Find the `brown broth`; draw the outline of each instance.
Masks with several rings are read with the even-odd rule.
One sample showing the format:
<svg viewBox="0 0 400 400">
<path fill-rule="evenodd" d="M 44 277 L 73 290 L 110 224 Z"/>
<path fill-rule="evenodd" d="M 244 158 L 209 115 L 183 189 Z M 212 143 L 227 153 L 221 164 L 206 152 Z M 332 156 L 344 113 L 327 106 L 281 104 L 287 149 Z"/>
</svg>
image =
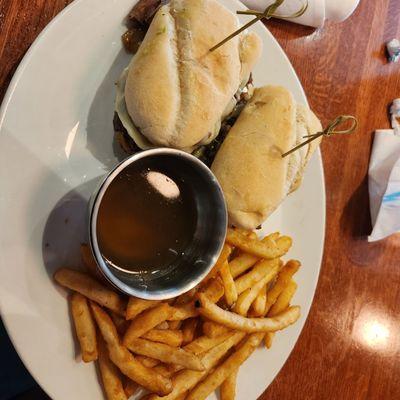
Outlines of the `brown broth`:
<svg viewBox="0 0 400 400">
<path fill-rule="evenodd" d="M 134 163 L 126 168 L 115 178 L 106 191 L 99 209 L 97 220 L 97 234 L 100 251 L 109 264 L 134 273 L 159 271 L 167 268 L 183 255 L 191 242 L 195 233 L 197 221 L 197 213 L 194 197 L 184 179 L 179 178 L 165 167 L 149 159 L 145 158 Z"/>
</svg>

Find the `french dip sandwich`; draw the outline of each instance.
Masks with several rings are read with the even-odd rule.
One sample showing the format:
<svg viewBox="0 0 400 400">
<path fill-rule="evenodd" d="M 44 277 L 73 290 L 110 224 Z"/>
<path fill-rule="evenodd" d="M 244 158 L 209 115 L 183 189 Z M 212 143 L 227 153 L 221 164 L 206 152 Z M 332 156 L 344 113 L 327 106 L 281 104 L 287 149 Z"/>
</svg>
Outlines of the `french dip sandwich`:
<svg viewBox="0 0 400 400">
<path fill-rule="evenodd" d="M 241 113 L 222 144 L 215 158 L 211 168 L 222 186 L 227 204 L 230 222 L 235 226 L 248 229 L 254 229 L 261 225 L 272 212 L 277 208 L 287 195 L 297 189 L 301 183 L 305 167 L 321 141 L 315 140 L 286 157 L 282 158 L 282 154 L 304 141 L 304 136 L 314 134 L 322 130 L 321 123 L 315 115 L 308 107 L 296 103 L 291 93 L 283 87 L 273 86 L 266 86 L 255 90 L 253 96 Z"/>
<path fill-rule="evenodd" d="M 124 71 L 117 84 L 116 113 L 129 141 L 133 141 L 139 149 L 161 146 L 171 147 L 191 152 L 200 146 L 210 143 L 219 133 L 222 121 L 231 113 L 240 98 L 241 93 L 251 81 L 251 71 L 262 50 L 261 39 L 254 33 L 245 33 L 232 39 L 216 51 L 210 52 L 209 49 L 234 31 L 240 26 L 237 16 L 215 0 L 171 0 L 168 4 L 160 6 L 153 18 L 144 39 L 129 65 Z"/>
</svg>

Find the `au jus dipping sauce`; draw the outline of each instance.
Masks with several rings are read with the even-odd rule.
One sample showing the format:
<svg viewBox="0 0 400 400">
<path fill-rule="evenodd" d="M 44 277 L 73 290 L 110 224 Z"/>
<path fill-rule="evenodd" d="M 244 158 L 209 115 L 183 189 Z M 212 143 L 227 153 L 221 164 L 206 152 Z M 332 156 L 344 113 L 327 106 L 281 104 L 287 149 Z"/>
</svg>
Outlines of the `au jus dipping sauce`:
<svg viewBox="0 0 400 400">
<path fill-rule="evenodd" d="M 178 176 L 176 170 L 168 168 L 168 164 L 163 163 L 154 158 L 143 158 L 124 169 L 112 182 L 106 191 L 99 209 L 97 220 L 97 233 L 99 248 L 103 257 L 110 266 L 133 274 L 146 273 L 156 273 L 169 268 L 180 258 L 184 256 L 195 234 L 197 222 L 196 204 L 190 187 L 184 178 Z"/>
</svg>

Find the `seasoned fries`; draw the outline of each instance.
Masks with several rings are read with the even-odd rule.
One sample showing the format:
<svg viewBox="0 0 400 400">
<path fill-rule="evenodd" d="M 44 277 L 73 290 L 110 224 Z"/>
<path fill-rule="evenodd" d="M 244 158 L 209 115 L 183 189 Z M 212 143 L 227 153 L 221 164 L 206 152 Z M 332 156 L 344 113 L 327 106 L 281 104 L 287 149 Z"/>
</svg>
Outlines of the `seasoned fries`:
<svg viewBox="0 0 400 400">
<path fill-rule="evenodd" d="M 146 356 L 140 355 L 136 354 L 138 355 L 135 355 L 135 358 L 145 366 L 149 368 L 152 368 L 160 364 L 160 361 Z"/>
<path fill-rule="evenodd" d="M 217 278 L 207 282 L 199 291 L 205 294 L 210 300 L 211 301 L 216 303 L 217 302 L 223 297 L 224 293 L 224 287 L 219 278 Z"/>
<path fill-rule="evenodd" d="M 238 297 L 238 295 L 234 281 L 229 268 L 228 262 L 227 260 L 221 265 L 220 270 L 220 274 L 224 287 L 224 293 L 226 302 L 228 306 L 232 306 L 236 301 Z"/>
<path fill-rule="evenodd" d="M 168 324 L 168 328 L 172 330 L 178 330 L 180 329 L 182 324 L 182 320 L 177 320 L 171 321 L 171 320 L 169 321 L 164 321 Z M 161 329 L 159 328 L 157 327 L 157 329 Z"/>
<path fill-rule="evenodd" d="M 188 352 L 184 349 L 172 347 L 161 343 L 153 342 L 143 339 L 138 338 L 130 341 L 127 347 L 134 353 L 153 358 L 169 364 L 173 364 L 181 366 L 185 368 L 200 371 L 205 370 L 200 360 L 192 353 Z"/>
<path fill-rule="evenodd" d="M 54 275 L 54 279 L 61 285 L 79 293 L 91 300 L 115 312 L 120 315 L 125 315 L 125 304 L 121 297 L 114 291 L 104 286 L 87 274 L 67 268 L 60 268 Z"/>
<path fill-rule="evenodd" d="M 184 340 L 184 332 L 179 330 L 161 329 L 152 329 L 141 336 L 144 338 L 152 341 L 166 344 L 173 347 L 180 347 Z"/>
<path fill-rule="evenodd" d="M 297 286 L 292 277 L 300 267 L 299 261 L 291 260 L 284 264 L 280 257 L 288 251 L 292 243 L 291 239 L 276 232 L 260 240 L 255 233 L 237 229 L 228 229 L 227 239 L 220 256 L 212 270 L 200 284 L 177 298 L 164 301 L 155 301 L 129 297 L 128 301 L 89 275 L 78 271 L 62 268 L 54 276 L 58 283 L 72 290 L 71 307 L 77 335 L 82 351 L 82 359 L 86 362 L 98 359 L 106 400 L 126 400 L 140 388 L 150 391 L 142 400 L 205 400 L 212 391 L 220 387 L 220 400 L 234 400 L 239 368 L 263 340 L 268 348 L 272 345 L 275 332 L 283 329 L 294 323 L 300 317 L 300 307 L 290 305 Z M 81 245 L 82 256 L 89 270 L 95 265 L 88 246 Z M 96 323 L 101 334 L 96 337 Z"/>
<path fill-rule="evenodd" d="M 272 276 L 269 274 L 275 275 L 279 266 L 279 259 L 273 260 L 263 260 L 257 263 L 250 272 L 247 273 L 236 279 L 235 283 L 238 294 L 242 293 L 253 286 L 262 279 L 266 276 Z"/>
<path fill-rule="evenodd" d="M 234 311 L 240 315 L 246 316 L 249 309 L 251 305 L 255 300 L 257 296 L 262 289 L 266 285 L 277 275 L 279 268 L 279 262 L 275 260 L 275 264 L 270 269 L 266 271 L 263 277 L 257 282 L 241 293 L 234 307 Z"/>
<path fill-rule="evenodd" d="M 184 345 L 189 343 L 192 342 L 195 336 L 196 330 L 199 322 L 197 318 L 190 318 L 192 319 L 188 319 L 183 322 L 182 330 L 183 336 L 183 343 Z"/>
<path fill-rule="evenodd" d="M 236 385 L 238 370 L 235 371 L 235 372 L 228 376 L 225 380 L 221 385 L 220 392 L 220 400 L 233 400 L 235 399 L 236 391 Z"/>
<path fill-rule="evenodd" d="M 292 307 L 278 315 L 272 318 L 247 318 L 221 308 L 208 300 L 204 294 L 198 294 L 198 305 L 200 314 L 209 319 L 233 329 L 245 332 L 272 332 L 284 329 L 285 328 L 297 321 L 300 316 L 300 307 L 296 306 Z"/>
<path fill-rule="evenodd" d="M 229 329 L 222 325 L 216 323 L 212 321 L 205 321 L 203 324 L 203 333 L 207 336 L 211 338 L 219 337 L 220 336 L 230 331 Z"/>
<path fill-rule="evenodd" d="M 259 259 L 259 257 L 253 255 L 248 253 L 243 253 L 238 256 L 232 260 L 231 260 L 229 264 L 232 276 L 235 278 L 242 274 L 256 263 Z M 279 239 L 279 233 L 277 232 L 269 235 L 260 241 L 266 243 L 271 241 L 275 241 Z M 248 237 L 257 240 L 257 235 Z"/>
<path fill-rule="evenodd" d="M 292 279 L 281 293 L 276 301 L 269 311 L 268 316 L 272 317 L 279 314 L 288 308 L 293 297 L 297 289 L 297 285 Z M 265 344 L 268 349 L 272 346 L 272 341 L 274 336 L 274 332 L 268 332 L 265 337 Z"/>
<path fill-rule="evenodd" d="M 170 321 L 180 321 L 184 320 L 198 316 L 198 312 L 194 306 L 193 302 L 187 304 L 175 307 L 171 307 L 171 314 L 167 319 Z"/>
<path fill-rule="evenodd" d="M 125 394 L 128 399 L 135 394 L 139 387 L 135 382 L 129 379 L 127 379 L 127 381 L 124 386 L 124 390 Z"/>
<path fill-rule="evenodd" d="M 168 319 L 172 315 L 173 309 L 166 303 L 160 303 L 159 305 L 144 312 L 132 321 L 129 327 L 124 336 L 123 343 L 127 347 L 130 341 L 141 336 L 155 327 L 162 322 Z"/>
<path fill-rule="evenodd" d="M 155 392 L 161 395 L 165 395 L 171 392 L 172 388 L 171 381 L 159 374 L 155 373 L 152 369 L 145 367 L 139 362 L 133 356 L 126 347 L 122 346 L 116 329 L 111 319 L 104 310 L 102 310 L 99 306 L 92 302 L 91 305 L 92 310 L 100 331 L 107 346 L 110 359 L 120 370 L 124 374 L 129 378 L 150 391 Z"/>
<path fill-rule="evenodd" d="M 257 239 L 250 239 L 237 231 L 232 229 L 228 229 L 226 239 L 227 242 L 243 251 L 265 259 L 272 259 L 280 257 L 287 253 L 293 243 L 290 237 L 284 236 L 280 237 L 276 242 L 272 239 L 268 238 L 269 239 L 264 241 L 260 241 Z"/>
<path fill-rule="evenodd" d="M 129 321 L 126 320 L 126 319 L 119 315 L 111 311 L 110 312 L 109 314 L 115 326 L 116 326 L 117 330 L 120 335 L 124 335 L 129 325 Z"/>
<path fill-rule="evenodd" d="M 78 293 L 73 293 L 71 297 L 71 309 L 76 331 L 77 337 L 80 344 L 82 355 L 82 360 L 85 362 L 90 362 L 96 360 L 98 357 L 97 341 L 95 324 L 92 317 L 87 300 L 85 297 Z"/>
<path fill-rule="evenodd" d="M 186 400 L 205 400 L 209 394 L 222 384 L 231 374 L 235 373 L 239 367 L 254 351 L 261 342 L 264 335 L 260 333 L 256 333 L 251 335 L 250 335 L 243 345 L 218 367 L 203 381 L 186 397 Z"/>
<path fill-rule="evenodd" d="M 244 333 L 239 332 L 231 335 L 229 339 L 225 340 L 224 342 L 208 351 L 204 355 L 201 360 L 206 370 L 202 371 L 182 370 L 175 375 L 172 380 L 173 386 L 173 391 L 168 396 L 162 397 L 155 395 L 149 396 L 149 400 L 177 400 L 181 395 L 186 393 L 205 377 L 207 374 L 217 363 L 231 348 L 239 343 L 244 338 Z"/>
<path fill-rule="evenodd" d="M 293 275 L 297 272 L 301 265 L 300 262 L 294 260 L 290 260 L 282 269 L 278 276 L 278 278 L 275 284 L 271 290 L 267 294 L 266 311 L 267 313 L 279 296 L 282 291 L 283 291 L 290 281 Z"/>
<path fill-rule="evenodd" d="M 120 373 L 114 363 L 110 360 L 106 346 L 103 340 L 100 337 L 99 344 L 99 367 L 103 384 L 104 390 L 106 394 L 108 400 L 127 400 L 130 395 L 128 396 L 122 385 L 121 377 Z M 128 390 L 131 392 L 131 389 Z"/>
<path fill-rule="evenodd" d="M 159 301 L 151 300 L 146 300 L 133 297 L 130 297 L 127 305 L 126 314 L 126 318 L 127 320 L 131 320 L 141 313 L 142 312 L 159 304 Z"/>
<path fill-rule="evenodd" d="M 226 333 L 214 338 L 209 337 L 205 336 L 201 336 L 185 346 L 184 348 L 185 350 L 197 355 L 203 353 L 220 344 L 232 336 L 232 331 L 227 331 Z"/>
<path fill-rule="evenodd" d="M 252 304 L 251 309 L 251 315 L 257 317 L 263 316 L 265 312 L 267 295 L 267 287 L 268 283 L 262 287 L 255 300 Z"/>
<path fill-rule="evenodd" d="M 203 282 L 207 282 L 210 279 L 215 277 L 218 273 L 223 264 L 227 261 L 232 251 L 232 247 L 228 244 L 226 243 L 223 248 L 219 257 L 216 263 L 213 268 L 204 280 Z"/>
</svg>

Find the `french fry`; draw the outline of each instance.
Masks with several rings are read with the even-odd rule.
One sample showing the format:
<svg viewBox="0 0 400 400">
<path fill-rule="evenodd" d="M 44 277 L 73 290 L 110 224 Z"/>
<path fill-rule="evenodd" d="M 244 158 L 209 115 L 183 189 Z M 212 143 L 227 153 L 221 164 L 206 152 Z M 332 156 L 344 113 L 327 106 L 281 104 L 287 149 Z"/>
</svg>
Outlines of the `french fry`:
<svg viewBox="0 0 400 400">
<path fill-rule="evenodd" d="M 137 354 L 135 356 L 136 360 L 143 364 L 145 367 L 152 368 L 161 363 L 159 362 L 161 361 L 152 358 L 150 357 L 144 356 Z"/>
<path fill-rule="evenodd" d="M 164 330 L 157 329 L 153 329 L 142 335 L 142 338 L 152 341 L 166 344 L 173 347 L 177 347 L 181 346 L 184 341 L 184 332 L 178 330 L 162 329 Z M 186 321 L 191 321 L 190 319 Z"/>
<path fill-rule="evenodd" d="M 135 382 L 130 379 L 127 378 L 126 382 L 124 386 L 124 390 L 125 394 L 128 399 L 135 394 L 139 387 Z"/>
<path fill-rule="evenodd" d="M 161 303 L 154 307 L 149 309 L 138 315 L 135 319 L 131 321 L 130 325 L 124 336 L 123 340 L 123 344 L 127 347 L 130 341 L 141 336 L 159 324 L 167 319 L 171 316 L 173 311 L 171 307 L 166 303 Z"/>
<path fill-rule="evenodd" d="M 170 329 L 168 321 L 163 321 L 163 322 L 157 325 L 154 329 L 161 330 L 163 330 Z"/>
<path fill-rule="evenodd" d="M 214 347 L 208 351 L 202 356 L 201 360 L 205 368 L 205 371 L 182 370 L 172 377 L 173 387 L 173 391 L 167 396 L 161 397 L 154 394 L 150 396 L 148 400 L 176 400 L 193 388 L 196 384 L 202 380 L 208 373 L 231 348 L 239 343 L 243 338 L 245 334 L 241 332 L 235 332 L 237 333 L 232 333 L 230 337 L 220 344 Z"/>
<path fill-rule="evenodd" d="M 243 345 L 230 356 L 198 385 L 186 398 L 186 400 L 204 400 L 231 375 L 235 373 L 243 362 L 251 355 L 261 342 L 264 336 L 262 333 L 255 333 L 250 335 Z"/>
<path fill-rule="evenodd" d="M 229 265 L 232 277 L 235 278 L 239 276 L 253 266 L 259 259 L 259 258 L 253 255 L 246 253 L 241 253 L 236 257 L 232 259 L 229 263 Z"/>
<path fill-rule="evenodd" d="M 245 274 L 235 280 L 236 290 L 239 295 L 256 284 L 258 282 L 271 273 L 271 270 L 275 275 L 279 266 L 279 262 L 278 258 L 273 260 L 262 260 L 257 263 L 252 269 L 252 270 Z"/>
<path fill-rule="evenodd" d="M 279 263 L 280 262 L 276 261 L 274 266 L 266 272 L 265 276 L 260 279 L 260 280 L 249 287 L 248 289 L 241 293 L 237 301 L 233 310 L 240 315 L 246 316 L 251 305 L 254 301 L 259 293 L 262 289 L 266 285 L 273 279 L 274 279 L 277 274 L 279 270 Z"/>
<path fill-rule="evenodd" d="M 237 379 L 238 369 L 235 371 L 226 378 L 221 385 L 220 390 L 220 400 L 234 400 L 236 395 L 236 385 Z"/>
<path fill-rule="evenodd" d="M 222 343 L 231 337 L 233 332 L 228 330 L 227 332 L 217 337 L 212 338 L 205 336 L 201 336 L 185 346 L 184 347 L 185 350 L 197 355 L 201 354 Z"/>
<path fill-rule="evenodd" d="M 268 313 L 268 316 L 275 316 L 279 314 L 283 311 L 287 309 L 290 304 L 290 302 L 294 295 L 297 289 L 297 285 L 295 281 L 291 280 L 286 287 L 279 296 L 277 300 L 271 308 Z"/>
<path fill-rule="evenodd" d="M 169 327 L 169 329 L 174 330 L 178 330 L 180 329 L 182 324 L 182 320 L 176 320 L 172 321 L 168 321 L 167 323 Z"/>
<path fill-rule="evenodd" d="M 268 312 L 279 296 L 282 291 L 283 291 L 290 281 L 293 275 L 297 272 L 301 265 L 299 261 L 293 260 L 289 260 L 286 264 L 281 270 L 276 281 L 274 286 L 268 291 L 267 295 L 266 310 L 266 314 Z"/>
<path fill-rule="evenodd" d="M 264 285 L 258 294 L 251 306 L 251 310 L 250 311 L 252 316 L 256 317 L 260 317 L 264 315 L 266 305 L 267 291 L 267 287 L 269 283 L 265 285 Z"/>
<path fill-rule="evenodd" d="M 160 302 L 156 300 L 149 300 L 141 299 L 134 297 L 130 297 L 127 305 L 126 314 L 126 319 L 128 320 L 132 320 L 142 312 L 159 304 Z"/>
<path fill-rule="evenodd" d="M 82 355 L 82 360 L 85 362 L 90 362 L 96 360 L 98 357 L 97 341 L 95 324 L 91 314 L 89 306 L 86 298 L 80 294 L 75 292 L 71 297 L 71 309 L 78 341 L 79 341 Z"/>
<path fill-rule="evenodd" d="M 157 365 L 152 369 L 157 373 L 167 378 L 169 378 L 173 375 L 173 371 L 170 370 L 168 365 L 164 363 L 161 363 Z"/>
<path fill-rule="evenodd" d="M 227 305 L 231 307 L 236 301 L 238 297 L 238 294 L 236 288 L 235 283 L 232 276 L 230 272 L 230 268 L 229 267 L 227 259 L 221 266 L 219 271 L 224 287 L 224 292 L 225 298 Z"/>
<path fill-rule="evenodd" d="M 259 257 L 253 255 L 248 253 L 242 253 L 236 257 L 232 260 L 229 263 L 230 268 L 233 278 L 237 277 L 246 271 L 254 265 L 258 260 L 259 262 Z M 270 243 L 271 241 L 275 241 L 279 239 L 279 232 L 275 232 L 267 236 L 261 240 L 261 242 Z M 256 240 L 257 237 L 254 233 L 254 237 L 251 235 L 247 236 L 251 239 Z"/>
<path fill-rule="evenodd" d="M 128 321 L 123 317 L 117 314 L 112 311 L 110 311 L 109 314 L 112 319 L 114 324 L 116 327 L 119 334 L 123 336 L 125 333 L 129 325 L 129 321 Z"/>
<path fill-rule="evenodd" d="M 182 344 L 185 345 L 193 341 L 195 335 L 199 320 L 196 318 L 191 318 L 186 320 L 185 320 L 182 327 L 183 339 L 183 340 Z"/>
<path fill-rule="evenodd" d="M 204 370 L 204 367 L 199 359 L 193 354 L 182 349 L 169 346 L 161 343 L 153 342 L 139 338 L 131 340 L 127 346 L 132 352 L 159 360 L 166 363 L 179 365 L 189 369 L 200 371 Z"/>
<path fill-rule="evenodd" d="M 196 308 L 194 306 L 194 302 L 190 303 L 175 307 L 171 307 L 171 315 L 169 315 L 168 320 L 169 321 L 180 321 L 198 316 L 198 312 Z"/>
<path fill-rule="evenodd" d="M 209 280 L 205 285 L 200 288 L 199 292 L 204 293 L 210 300 L 211 301 L 216 303 L 217 302 L 223 297 L 224 293 L 224 287 L 220 279 L 218 278 L 214 278 L 216 279 Z"/>
<path fill-rule="evenodd" d="M 253 333 L 254 332 L 271 332 L 281 330 L 296 322 L 300 315 L 300 307 L 296 306 L 291 307 L 274 317 L 268 318 L 247 318 L 223 309 L 208 300 L 202 293 L 197 294 L 198 301 L 196 304 L 199 308 L 200 314 L 213 321 L 221 324 L 229 328 L 245 332 Z"/>
<path fill-rule="evenodd" d="M 119 368 L 122 373 L 140 385 L 149 390 L 161 395 L 166 395 L 172 391 L 172 385 L 170 380 L 155 372 L 151 369 L 145 367 L 139 362 L 135 358 L 129 351 L 127 348 L 121 345 L 116 328 L 108 314 L 95 303 L 91 301 L 91 307 L 96 321 L 103 338 L 105 340 L 111 361 Z"/>
<path fill-rule="evenodd" d="M 243 251 L 254 255 L 260 258 L 269 259 L 274 259 L 282 256 L 287 253 L 292 244 L 292 238 L 285 236 L 280 237 L 276 242 L 271 239 L 262 241 L 251 239 L 232 229 L 228 229 L 226 239 L 227 242 Z"/>
<path fill-rule="evenodd" d="M 274 337 L 274 333 L 272 332 L 268 332 L 265 334 L 264 343 L 266 348 L 269 349 L 272 347 L 272 342 Z"/>
<path fill-rule="evenodd" d="M 122 384 L 121 377 L 120 373 L 118 369 L 110 359 L 109 357 L 107 348 L 102 338 L 100 336 L 99 341 L 99 365 L 101 376 L 102 381 L 105 393 L 108 400 L 126 400 L 131 396 L 127 396 Z"/>
<path fill-rule="evenodd" d="M 254 231 L 250 230 L 249 230 L 242 228 L 234 227 L 236 228 L 233 228 L 234 230 L 244 236 L 248 237 L 254 234 L 255 235 L 256 235 Z"/>
<path fill-rule="evenodd" d="M 100 283 L 87 274 L 74 270 L 66 268 L 60 268 L 54 275 L 54 279 L 61 285 L 79 293 L 91 300 L 115 312 L 120 315 L 125 315 L 125 304 L 121 297 L 115 292 Z"/>
<path fill-rule="evenodd" d="M 194 297 L 197 292 L 198 288 L 199 287 L 196 287 L 181 295 L 175 300 L 174 305 L 176 306 L 186 304 L 190 302 Z"/>
<path fill-rule="evenodd" d="M 269 317 L 272 317 L 282 312 L 288 308 L 293 297 L 297 289 L 297 284 L 292 279 L 281 293 L 276 301 L 269 311 L 268 314 Z M 267 348 L 271 347 L 274 336 L 274 332 L 268 332 L 265 337 L 265 344 Z"/>
<path fill-rule="evenodd" d="M 221 267 L 228 259 L 232 251 L 232 246 L 228 245 L 230 244 L 225 243 L 222 250 L 220 255 L 216 263 L 212 269 L 203 281 L 203 283 L 207 282 L 210 279 L 215 277 L 218 273 Z"/>
<path fill-rule="evenodd" d="M 212 321 L 205 321 L 202 326 L 203 332 L 207 337 L 212 338 L 218 337 L 225 334 L 230 331 L 229 329 L 222 325 L 216 323 Z"/>
</svg>

